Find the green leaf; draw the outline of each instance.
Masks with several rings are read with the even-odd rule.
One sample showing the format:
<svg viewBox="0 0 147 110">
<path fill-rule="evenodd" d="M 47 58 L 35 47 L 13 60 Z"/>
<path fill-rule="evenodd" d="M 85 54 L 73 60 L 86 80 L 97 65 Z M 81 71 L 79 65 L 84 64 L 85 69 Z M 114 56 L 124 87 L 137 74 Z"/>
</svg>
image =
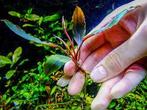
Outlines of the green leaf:
<svg viewBox="0 0 147 110">
<path fill-rule="evenodd" d="M 110 109 L 114 108 L 116 106 L 116 102 L 112 101 L 109 106 Z"/>
<path fill-rule="evenodd" d="M 16 71 L 17 70 L 9 70 L 6 74 L 6 78 L 9 79 L 13 76 Z"/>
<path fill-rule="evenodd" d="M 13 52 L 9 52 L 7 55 L 8 58 L 11 58 L 13 56 Z"/>
<path fill-rule="evenodd" d="M 34 25 L 30 24 L 23 24 L 22 27 L 34 27 Z"/>
<path fill-rule="evenodd" d="M 27 14 L 31 14 L 33 10 L 34 9 L 30 8 L 27 10 Z"/>
<path fill-rule="evenodd" d="M 23 92 L 23 96 L 27 99 L 30 99 L 31 98 L 31 94 L 27 92 Z"/>
<path fill-rule="evenodd" d="M 6 101 L 5 103 L 8 104 L 11 100 L 13 98 L 9 97 Z"/>
<path fill-rule="evenodd" d="M 19 60 L 20 56 L 22 53 L 22 49 L 23 48 L 19 47 L 14 51 L 13 57 L 12 55 L 13 63 L 15 63 Z"/>
<path fill-rule="evenodd" d="M 57 86 L 54 86 L 51 91 L 50 95 L 52 95 L 56 92 L 57 88 Z"/>
<path fill-rule="evenodd" d="M 117 15 L 112 19 L 113 20 L 109 22 L 111 23 L 109 23 L 105 26 L 98 30 L 96 28 L 89 32 L 88 34 L 96 34 L 105 30 L 112 27 L 113 26 L 117 24 L 120 20 L 128 11 L 126 8 L 125 10 L 124 10 Z"/>
<path fill-rule="evenodd" d="M 25 15 L 25 19 L 26 19 L 30 21 L 37 21 L 41 18 L 37 15 L 35 14 L 27 14 Z"/>
<path fill-rule="evenodd" d="M 78 45 L 79 46 L 82 42 L 82 40 L 86 33 L 86 26 L 85 17 L 83 12 L 81 8 L 77 6 L 74 11 L 72 18 L 73 24 L 73 29 L 74 39 Z"/>
<path fill-rule="evenodd" d="M 38 22 L 39 26 L 41 25 L 43 21 L 43 17 L 41 16 Z"/>
<path fill-rule="evenodd" d="M 21 62 L 17 65 L 19 66 L 21 66 L 30 60 L 28 59 L 25 59 L 21 60 Z"/>
<path fill-rule="evenodd" d="M 9 11 L 8 14 L 12 16 L 20 18 L 21 16 L 21 14 L 15 11 Z"/>
<path fill-rule="evenodd" d="M 58 31 L 60 31 L 64 29 L 61 27 L 57 27 L 57 26 L 52 29 L 53 32 Z"/>
<path fill-rule="evenodd" d="M 59 13 L 55 13 L 55 14 L 49 16 L 45 16 L 43 19 L 43 22 L 50 22 L 58 20 L 60 18 L 60 14 Z"/>
<path fill-rule="evenodd" d="M 36 38 L 33 36 L 29 34 L 28 34 L 18 26 L 14 24 L 8 20 L 4 19 L 6 20 L 2 20 L 7 26 L 8 28 L 16 34 L 23 38 L 27 40 L 32 41 L 36 43 L 39 43 L 44 44 L 44 42 L 37 38 Z"/>
<path fill-rule="evenodd" d="M 44 65 L 44 71 L 49 74 L 53 73 L 60 69 L 66 62 L 70 60 L 70 58 L 66 56 L 60 55 L 52 55 L 48 57 L 45 58 L 47 59 Z"/>
<path fill-rule="evenodd" d="M 0 55 L 0 67 L 2 67 L 8 64 L 11 64 L 12 62 L 10 59 L 4 56 Z"/>
</svg>

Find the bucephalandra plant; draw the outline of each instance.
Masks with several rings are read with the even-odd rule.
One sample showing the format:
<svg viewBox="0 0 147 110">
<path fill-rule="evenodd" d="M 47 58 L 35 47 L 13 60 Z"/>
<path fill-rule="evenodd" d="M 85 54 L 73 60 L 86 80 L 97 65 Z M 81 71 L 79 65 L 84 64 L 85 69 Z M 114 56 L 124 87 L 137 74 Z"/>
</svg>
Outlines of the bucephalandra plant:
<svg viewBox="0 0 147 110">
<path fill-rule="evenodd" d="M 67 61 L 72 60 L 79 66 L 79 71 L 81 68 L 81 74 L 88 76 L 87 71 L 83 70 L 83 72 L 80 64 L 79 59 L 82 54 L 82 50 L 80 54 L 80 47 L 85 45 L 81 42 L 83 42 L 89 37 L 87 36 L 93 37 L 92 35 L 100 32 L 116 24 L 127 11 L 127 10 L 122 11 L 121 13 L 112 19 L 112 21 L 99 29 L 97 28 L 93 29 L 88 35 L 85 34 L 87 30 L 80 30 L 82 26 L 79 24 L 84 24 L 85 28 L 86 28 L 85 18 L 79 17 L 83 13 L 79 13 L 79 9 L 77 6 L 72 18 L 73 26 L 73 30 L 69 22 L 62 17 L 62 26 L 59 20 L 61 18 L 60 14 L 46 15 L 43 13 L 35 14 L 30 12 L 32 11 L 27 11 L 27 14 L 19 13 L 14 12 L 16 11 L 9 11 L 9 14 L 18 17 L 13 21 L 19 21 L 22 23 L 15 22 L 23 28 L 34 33 L 32 35 L 28 34 L 22 29 L 8 20 L 5 19 L 0 21 L 4 22 L 9 29 L 21 37 L 30 41 L 37 46 L 44 46 L 36 53 L 42 55 L 41 58 L 37 55 L 32 59 L 40 60 L 34 64 L 34 60 L 30 59 L 22 59 L 26 56 L 20 51 L 22 51 L 21 46 L 14 51 L 7 55 L 3 55 L 3 51 L 1 54 L 0 63 L 1 74 L 0 75 L 1 88 L 0 95 L 0 110 L 5 109 L 25 109 L 34 110 L 46 109 L 51 110 L 55 109 L 62 110 L 64 109 L 69 110 L 90 110 L 90 106 L 94 96 L 99 88 L 99 85 L 93 83 L 90 78 L 85 78 L 85 83 L 83 91 L 75 96 L 70 96 L 67 91 L 67 87 L 63 88 L 65 86 L 70 82 L 70 78 L 63 76 L 63 70 L 59 70 Z M 108 109 L 138 109 L 145 110 L 145 93 L 147 81 L 145 79 L 136 90 L 138 91 L 134 90 L 125 97 L 118 100 L 113 100 Z M 30 61 L 26 64 L 29 64 L 30 68 L 27 68 L 27 66 L 23 65 L 25 61 Z M 57 16 L 58 20 L 50 21 L 50 18 L 54 17 Z M 34 55 L 34 51 L 28 50 L 32 57 Z M 60 56 L 58 52 L 63 53 L 65 52 L 67 55 L 65 56 L 61 54 Z M 60 35 L 62 35 L 71 39 L 69 40 Z M 79 37 L 81 31 L 84 34 Z M 4 32 L 7 36 L 14 33 L 9 34 Z M 72 29 L 74 35 L 70 33 Z M 14 40 L 8 42 L 15 42 L 15 37 Z M 128 105 L 125 103 L 127 102 L 131 103 Z M 9 41 L 9 37 L 5 39 Z M 10 32 L 8 29 L 6 32 Z M 4 79 L 6 82 L 4 85 Z M 59 86 L 56 85 L 56 81 Z M 64 31 L 65 34 L 63 34 L 63 29 Z M 2 91 L 6 90 L 6 92 Z M 50 54 L 55 53 L 52 55 Z"/>
<path fill-rule="evenodd" d="M 72 18 L 73 28 L 73 37 L 71 37 L 68 33 L 66 28 L 66 24 L 64 20 L 64 17 L 62 17 L 62 26 L 65 34 L 69 41 L 70 45 L 70 47 L 62 38 L 55 35 L 54 36 L 62 42 L 66 48 L 65 50 L 62 46 L 61 46 L 57 44 L 51 42 L 41 41 L 40 39 L 33 36 L 29 34 L 28 34 L 22 29 L 18 26 L 14 24 L 8 20 L 4 19 L 5 20 L 0 20 L 2 21 L 8 26 L 10 30 L 11 30 L 15 33 L 21 37 L 25 39 L 33 42 L 36 43 L 44 45 L 55 48 L 57 48 L 61 49 L 61 51 L 65 52 L 68 56 L 68 59 L 70 59 L 74 62 L 77 67 L 77 69 L 81 71 L 81 74 L 85 74 L 85 76 L 87 72 L 83 69 L 79 63 L 80 53 L 80 49 L 82 46 L 84 41 L 88 39 L 91 35 L 92 38 L 92 35 L 96 34 L 105 30 L 112 27 L 114 25 L 118 23 L 118 21 L 130 10 L 124 10 L 114 17 L 115 18 L 99 30 L 95 29 L 94 29 L 87 35 L 86 35 L 86 23 L 84 14 L 82 10 L 79 6 L 76 6 L 75 10 L 74 10 Z M 64 76 L 56 83 L 61 86 L 63 86 L 62 87 L 67 85 L 69 82 L 70 78 L 66 77 L 68 76 Z M 73 40 L 77 43 L 77 48 L 75 52 L 75 44 Z M 55 55 L 54 54 L 55 58 L 60 57 L 62 57 L 62 55 Z M 49 63 L 54 66 L 54 62 Z M 66 62 L 64 61 L 63 61 L 62 64 Z M 64 58 L 67 58 L 67 57 L 64 56 Z M 84 37 L 85 35 L 87 36 L 85 37 Z M 53 55 L 52 57 L 54 58 Z"/>
<path fill-rule="evenodd" d="M 77 6 L 74 11 L 73 15 L 72 16 L 73 30 L 73 39 L 72 38 L 72 37 L 70 37 L 66 29 L 66 25 L 64 19 L 64 17 L 62 17 L 62 23 L 64 31 L 64 32 L 69 40 L 71 49 L 66 44 L 65 42 L 60 39 L 63 43 L 64 42 L 65 46 L 69 52 L 69 54 L 72 60 L 75 64 L 78 70 L 79 69 L 81 72 L 82 73 L 86 74 L 86 71 L 85 70 L 81 68 L 80 64 L 77 62 L 79 62 L 80 54 L 80 49 L 84 41 L 83 37 L 86 35 L 86 23 L 84 14 L 81 8 Z M 62 78 L 58 80 L 57 84 L 63 87 L 67 85 L 69 82 L 69 78 L 65 76 L 62 77 Z M 73 40 L 74 38 L 75 42 L 77 43 L 77 48 L 75 52 L 75 50 L 74 46 L 75 47 Z"/>
<path fill-rule="evenodd" d="M 65 52 L 73 61 L 79 70 L 83 72 L 80 73 L 86 73 L 81 67 L 78 62 L 79 61 L 80 53 L 80 49 L 84 41 L 83 38 L 85 36 L 86 32 L 86 26 L 85 17 L 83 12 L 80 7 L 76 6 L 76 7 L 73 14 L 72 18 L 73 26 L 73 33 L 74 35 L 72 40 L 72 38 L 68 33 L 66 28 L 66 24 L 63 16 L 62 19 L 62 25 L 64 32 L 68 39 L 70 43 L 70 46 L 61 38 L 55 35 L 53 36 L 55 37 L 61 41 L 64 45 L 66 48 L 66 50 L 62 47 L 59 45 L 54 43 L 43 41 L 39 40 L 41 39 L 36 38 L 33 36 L 29 34 L 28 34 L 18 26 L 14 24 L 8 20 L 2 20 L 12 31 L 21 37 L 27 40 L 34 41 L 32 42 L 38 43 L 44 45 L 46 45 L 50 47 L 57 48 L 61 49 L 61 51 Z M 77 51 L 75 51 L 75 45 L 73 39 L 74 39 L 78 46 L 77 47 Z M 60 83 L 62 79 L 68 80 L 68 78 L 64 77 L 62 77 L 61 80 L 59 80 Z M 65 81 L 64 85 L 62 81 L 62 86 L 65 85 L 63 86 L 67 85 L 66 81 Z"/>
</svg>

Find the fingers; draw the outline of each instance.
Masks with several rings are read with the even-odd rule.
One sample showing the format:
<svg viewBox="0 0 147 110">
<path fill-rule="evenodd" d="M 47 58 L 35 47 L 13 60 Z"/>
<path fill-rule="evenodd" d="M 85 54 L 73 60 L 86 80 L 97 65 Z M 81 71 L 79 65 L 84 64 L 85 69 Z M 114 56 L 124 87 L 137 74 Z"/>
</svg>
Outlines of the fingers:
<svg viewBox="0 0 147 110">
<path fill-rule="evenodd" d="M 135 0 L 127 4 L 121 6 L 117 8 L 111 13 L 104 18 L 101 23 L 97 25 L 94 29 L 93 29 L 87 34 L 89 35 L 98 30 L 99 30 L 109 22 L 114 18 L 112 17 L 114 17 L 119 13 L 126 9 L 130 9 L 128 8 L 135 6 L 133 7 L 139 6 L 143 6 L 147 3 L 144 3 L 147 1 L 143 0 Z"/>
<path fill-rule="evenodd" d="M 79 93 L 82 89 L 84 85 L 85 79 L 85 75 L 79 72 L 78 72 L 74 75 L 73 75 L 72 79 L 71 79 L 69 84 L 68 87 L 68 93 L 71 95 L 75 95 Z"/>
<path fill-rule="evenodd" d="M 100 34 L 95 35 L 91 37 L 86 40 L 85 41 L 82 46 L 80 50 L 80 58 L 79 62 L 81 66 L 82 65 L 86 58 L 98 48 L 103 45 L 105 41 L 104 40 L 104 36 L 101 32 Z M 75 65 L 73 61 L 69 61 L 69 62 L 65 64 L 64 69 L 64 71 L 65 75 L 70 76 L 71 76 L 75 73 L 76 69 Z"/>
<path fill-rule="evenodd" d="M 137 65 L 132 65 L 125 73 L 124 77 L 123 74 L 120 75 L 103 83 L 97 95 L 93 101 L 91 106 L 92 110 L 104 110 L 106 109 L 113 98 L 119 98 L 121 97 L 130 91 L 139 84 L 140 81 L 144 78 L 146 74 L 145 70 L 141 67 Z"/>
<path fill-rule="evenodd" d="M 81 57 L 80 55 L 81 65 L 85 60 L 94 50 L 98 48 L 102 45 L 107 42 L 109 42 L 113 48 L 115 48 L 121 44 L 125 41 L 135 32 L 136 28 L 138 28 L 142 22 L 143 20 L 143 14 L 139 12 L 142 12 L 142 8 L 137 8 L 129 12 L 119 21 L 117 25 L 115 25 L 111 28 L 106 30 L 103 32 L 102 32 L 90 37 L 91 38 L 86 39 L 82 47 L 81 48 Z M 68 66 L 65 66 L 65 75 L 67 72 L 67 76 L 69 73 L 69 76 L 73 75 L 74 72 L 72 72 L 76 70 L 74 68 L 73 71 L 69 72 L 68 71 Z M 70 66 L 74 67 L 73 63 L 70 64 Z"/>
<path fill-rule="evenodd" d="M 101 62 L 96 65 L 91 74 L 91 78 L 96 82 L 99 82 L 104 81 L 113 77 L 117 75 L 123 71 L 130 65 L 142 58 L 146 56 L 147 54 L 147 47 L 146 42 L 147 40 L 146 35 L 147 31 L 146 29 L 146 25 L 143 23 L 137 31 L 135 32 L 131 38 L 121 45 L 108 54 Z"/>
<path fill-rule="evenodd" d="M 127 93 L 129 92 L 134 88 L 142 81 L 146 74 L 145 70 L 141 67 L 137 65 L 134 65 L 130 67 L 126 72 L 122 79 L 114 86 L 113 87 L 111 91 L 111 94 L 113 98 L 119 98 L 123 96 Z"/>
<path fill-rule="evenodd" d="M 76 71 L 76 67 L 74 62 L 71 60 L 67 62 L 64 66 L 64 73 L 65 75 L 71 77 L 69 76 L 73 76 L 73 75 Z"/>
<path fill-rule="evenodd" d="M 81 53 L 80 57 L 81 65 L 85 60 L 90 54 L 91 53 L 105 43 L 108 42 L 115 48 L 116 47 L 125 41 L 130 37 L 130 34 L 134 33 L 137 27 L 141 24 L 142 20 L 142 17 L 139 17 L 140 12 L 141 8 L 136 8 L 138 9 L 133 10 L 125 15 L 119 22 L 117 25 L 115 25 L 110 29 L 105 30 L 105 31 L 92 36 L 91 35 L 87 35 L 88 37 L 89 38 L 85 40 L 81 48 L 80 53 Z M 66 75 L 72 76 L 75 72 L 76 68 L 73 66 L 75 66 L 73 62 L 71 60 L 69 64 L 69 61 L 65 66 L 64 70 Z M 111 20 L 109 18 L 113 19 L 111 17 L 116 15 L 116 11 L 115 14 L 113 11 L 113 13 L 107 16 L 98 26 L 99 28 L 103 26 L 100 24 L 103 24 Z M 123 8 L 117 8 L 121 11 L 125 9 Z M 98 30 L 100 30 L 97 27 L 95 28 Z M 69 65 L 69 69 L 68 67 Z M 109 19 L 106 19 L 107 18 Z M 70 70 L 72 71 L 69 71 Z"/>
<path fill-rule="evenodd" d="M 82 45 L 81 49 L 80 50 L 80 59 L 83 63 L 87 57 L 97 49 L 102 46 L 105 42 L 104 35 L 103 33 L 99 33 L 99 34 L 94 35 L 87 39 L 86 39 Z"/>
<path fill-rule="evenodd" d="M 111 92 L 111 88 L 123 77 L 120 75 L 103 83 L 97 95 L 94 99 L 91 105 L 91 109 L 94 110 L 105 110 L 111 101 L 112 99 L 110 92 Z"/>
<path fill-rule="evenodd" d="M 92 53 L 91 52 L 90 56 L 88 56 L 82 65 L 82 68 L 90 73 L 94 66 L 104 58 L 112 49 L 111 45 L 110 44 L 106 44 L 96 50 Z"/>
<path fill-rule="evenodd" d="M 105 55 L 109 53 L 112 49 L 110 45 L 108 44 L 107 44 L 103 46 L 98 49 L 89 56 L 85 61 L 82 66 L 83 69 L 89 72 L 91 72 L 91 71 L 93 68 L 97 63 L 98 62 L 103 59 Z M 68 92 L 73 95 L 76 94 L 78 94 L 82 89 L 84 84 L 84 80 L 85 78 L 82 73 L 81 74 L 79 70 L 72 78 L 68 87 Z"/>
</svg>

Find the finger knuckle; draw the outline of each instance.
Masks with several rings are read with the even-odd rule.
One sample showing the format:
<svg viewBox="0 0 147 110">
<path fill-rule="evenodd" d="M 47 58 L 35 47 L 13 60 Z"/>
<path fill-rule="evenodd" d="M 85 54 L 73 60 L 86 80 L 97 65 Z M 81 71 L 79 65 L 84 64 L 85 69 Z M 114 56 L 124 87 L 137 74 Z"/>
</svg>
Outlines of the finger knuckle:
<svg viewBox="0 0 147 110">
<path fill-rule="evenodd" d="M 122 69 L 123 65 L 123 61 L 121 59 L 119 54 L 117 53 L 111 53 L 111 55 L 110 53 L 108 57 L 106 57 L 106 59 L 104 61 L 104 65 L 107 67 L 105 67 L 108 71 L 109 72 L 113 74 L 114 73 L 120 73 Z"/>
</svg>

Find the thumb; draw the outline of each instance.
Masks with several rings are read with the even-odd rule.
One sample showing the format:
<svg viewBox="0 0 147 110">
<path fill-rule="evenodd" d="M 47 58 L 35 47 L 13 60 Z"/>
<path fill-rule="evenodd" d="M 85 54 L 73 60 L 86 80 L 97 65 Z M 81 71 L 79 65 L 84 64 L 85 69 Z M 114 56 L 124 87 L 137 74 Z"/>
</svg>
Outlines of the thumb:
<svg viewBox="0 0 147 110">
<path fill-rule="evenodd" d="M 147 44 L 146 46 L 147 38 L 147 25 L 145 25 L 146 20 L 142 23 L 137 31 L 133 34 L 131 38 L 115 49 L 106 56 L 101 62 L 96 65 L 92 71 L 91 75 L 90 75 L 92 79 L 96 82 L 102 82 L 115 76 L 124 71 L 127 67 L 135 62 L 140 59 L 147 55 Z"/>
</svg>

